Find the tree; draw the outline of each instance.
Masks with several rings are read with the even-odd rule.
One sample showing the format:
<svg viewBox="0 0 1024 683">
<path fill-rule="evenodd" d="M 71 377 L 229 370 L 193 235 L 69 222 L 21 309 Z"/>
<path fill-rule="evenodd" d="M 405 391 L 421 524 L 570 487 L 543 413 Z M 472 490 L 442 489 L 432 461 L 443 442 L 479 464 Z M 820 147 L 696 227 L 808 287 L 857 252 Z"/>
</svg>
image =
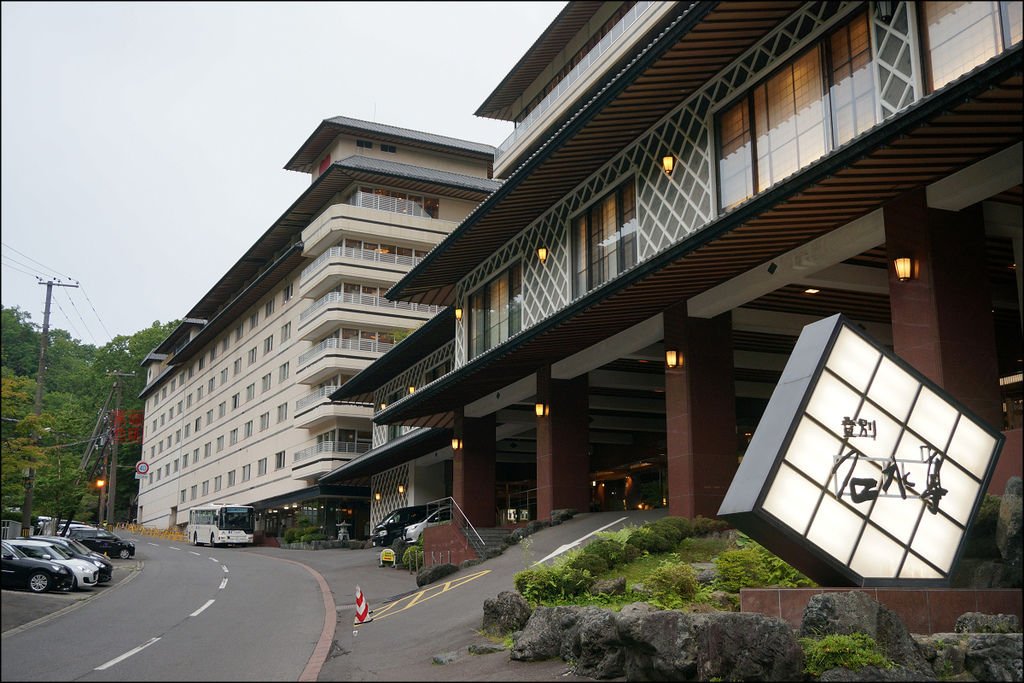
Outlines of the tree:
<svg viewBox="0 0 1024 683">
<path fill-rule="evenodd" d="M 0 307 L 0 357 L 3 368 L 18 376 L 35 377 L 38 368 L 39 340 L 40 333 L 35 325 L 30 322 L 30 314 L 15 307 L 11 308 Z"/>
</svg>

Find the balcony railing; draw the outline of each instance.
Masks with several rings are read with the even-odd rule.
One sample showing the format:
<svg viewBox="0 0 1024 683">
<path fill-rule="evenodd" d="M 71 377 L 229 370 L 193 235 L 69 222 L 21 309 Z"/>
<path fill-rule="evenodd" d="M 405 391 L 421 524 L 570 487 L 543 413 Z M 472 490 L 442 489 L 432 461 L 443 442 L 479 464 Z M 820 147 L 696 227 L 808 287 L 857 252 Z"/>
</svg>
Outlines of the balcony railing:
<svg viewBox="0 0 1024 683">
<path fill-rule="evenodd" d="M 354 350 L 370 352 L 385 353 L 393 347 L 394 343 L 370 340 L 329 338 L 321 342 L 299 356 L 299 366 L 304 365 L 329 349 L 339 349 Z"/>
<path fill-rule="evenodd" d="M 323 454 L 343 453 L 348 454 L 357 454 L 365 452 L 370 449 L 370 444 L 366 442 L 352 442 L 324 441 L 314 446 L 295 452 L 293 459 L 293 463 L 297 463 L 314 458 Z"/>
<path fill-rule="evenodd" d="M 390 309 L 426 312 L 432 315 L 440 310 L 440 306 L 401 301 L 392 301 L 380 296 L 368 295 L 345 292 L 330 292 L 318 300 L 305 310 L 300 313 L 300 323 L 310 319 L 320 309 L 328 304 L 339 303 L 355 304 Z"/>
<path fill-rule="evenodd" d="M 316 404 L 325 400 L 331 394 L 337 390 L 338 386 L 325 386 L 301 398 L 296 401 L 296 411 L 300 411 L 306 407 Z"/>
<path fill-rule="evenodd" d="M 420 203 L 405 199 L 380 194 L 357 191 L 350 198 L 347 204 L 366 208 L 426 218 L 434 218 L 423 207 Z"/>
<path fill-rule="evenodd" d="M 336 258 L 347 258 L 399 265 L 414 266 L 422 261 L 424 257 L 401 255 L 389 252 L 383 253 L 378 251 L 336 246 L 329 249 L 315 260 L 301 272 L 302 281 L 313 274 L 327 261 Z"/>
<path fill-rule="evenodd" d="M 634 5 L 597 44 L 522 121 L 518 122 L 513 132 L 498 148 L 495 154 L 496 163 L 512 146 L 515 142 L 526 134 L 563 94 L 593 66 L 599 59 L 654 2 L 647 0 L 641 0 Z"/>
</svg>

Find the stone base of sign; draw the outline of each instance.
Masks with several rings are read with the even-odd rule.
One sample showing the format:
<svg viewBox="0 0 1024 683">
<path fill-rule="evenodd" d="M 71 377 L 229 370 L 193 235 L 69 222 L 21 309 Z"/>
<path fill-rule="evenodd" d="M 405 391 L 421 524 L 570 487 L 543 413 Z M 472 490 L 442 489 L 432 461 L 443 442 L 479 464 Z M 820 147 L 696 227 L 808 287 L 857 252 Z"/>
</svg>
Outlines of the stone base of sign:
<svg viewBox="0 0 1024 683">
<path fill-rule="evenodd" d="M 812 596 L 819 593 L 858 590 L 866 593 L 873 599 L 894 611 L 911 633 L 924 635 L 953 632 L 957 618 L 967 612 L 1016 615 L 1019 622 L 1024 620 L 1022 616 L 1022 592 L 1017 589 L 870 588 L 759 588 L 740 590 L 740 612 L 757 613 L 782 619 L 795 629 L 800 627 L 805 607 Z"/>
</svg>

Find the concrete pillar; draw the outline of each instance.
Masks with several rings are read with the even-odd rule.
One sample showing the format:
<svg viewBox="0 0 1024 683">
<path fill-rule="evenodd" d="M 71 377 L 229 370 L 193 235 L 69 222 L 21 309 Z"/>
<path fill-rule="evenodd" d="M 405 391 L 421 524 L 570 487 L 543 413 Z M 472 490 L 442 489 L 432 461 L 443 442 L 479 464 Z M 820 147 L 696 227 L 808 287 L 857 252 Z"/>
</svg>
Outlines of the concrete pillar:
<svg viewBox="0 0 1024 683">
<path fill-rule="evenodd" d="M 886 205 L 884 210 L 894 351 L 985 421 L 998 429 L 1002 426 L 997 357 L 985 244 L 984 221 L 981 206 L 976 205 L 957 212 L 928 208 L 923 190 L 908 193 Z M 903 282 L 897 279 L 892 264 L 894 258 L 910 255 L 917 264 L 916 278 Z"/>
<path fill-rule="evenodd" d="M 495 418 L 493 414 L 478 418 L 465 418 L 459 410 L 455 417 L 455 434 L 463 439 L 463 447 L 454 451 L 452 474 L 452 496 L 474 528 L 490 528 L 496 526 L 497 505 L 495 483 L 496 457 L 495 430 Z"/>
<path fill-rule="evenodd" d="M 549 365 L 537 372 L 537 401 L 548 406 L 548 414 L 536 417 L 537 448 L 536 453 L 537 501 L 538 519 L 548 520 L 552 510 L 572 508 L 580 512 L 588 511 L 590 506 L 588 400 L 588 383 L 586 375 L 567 380 L 551 379 Z"/>
<path fill-rule="evenodd" d="M 681 359 L 678 367 L 665 369 L 666 435 L 669 514 L 690 518 L 697 516 L 714 517 L 737 469 L 737 448 L 731 314 L 726 313 L 711 319 L 688 318 L 685 302 L 664 310 L 665 348 L 677 350 Z"/>
</svg>

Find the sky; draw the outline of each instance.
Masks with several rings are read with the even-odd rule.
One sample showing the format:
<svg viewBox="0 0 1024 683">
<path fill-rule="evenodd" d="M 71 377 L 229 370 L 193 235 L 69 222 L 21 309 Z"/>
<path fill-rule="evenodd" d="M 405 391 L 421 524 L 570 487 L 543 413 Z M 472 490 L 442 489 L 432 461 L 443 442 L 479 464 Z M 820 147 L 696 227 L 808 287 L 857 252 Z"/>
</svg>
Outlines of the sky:
<svg viewBox="0 0 1024 683">
<path fill-rule="evenodd" d="M 282 168 L 323 119 L 345 116 L 498 146 L 512 131 L 512 123 L 472 115 L 564 6 L 565 2 L 363 2 L 93 3 L 3 2 L 0 6 L 2 164 L 0 304 L 29 312 L 32 323 L 42 326 L 47 280 L 79 287 L 53 287 L 50 326 L 66 330 L 83 343 L 96 345 L 184 316 L 310 184 L 310 175 Z"/>
</svg>

